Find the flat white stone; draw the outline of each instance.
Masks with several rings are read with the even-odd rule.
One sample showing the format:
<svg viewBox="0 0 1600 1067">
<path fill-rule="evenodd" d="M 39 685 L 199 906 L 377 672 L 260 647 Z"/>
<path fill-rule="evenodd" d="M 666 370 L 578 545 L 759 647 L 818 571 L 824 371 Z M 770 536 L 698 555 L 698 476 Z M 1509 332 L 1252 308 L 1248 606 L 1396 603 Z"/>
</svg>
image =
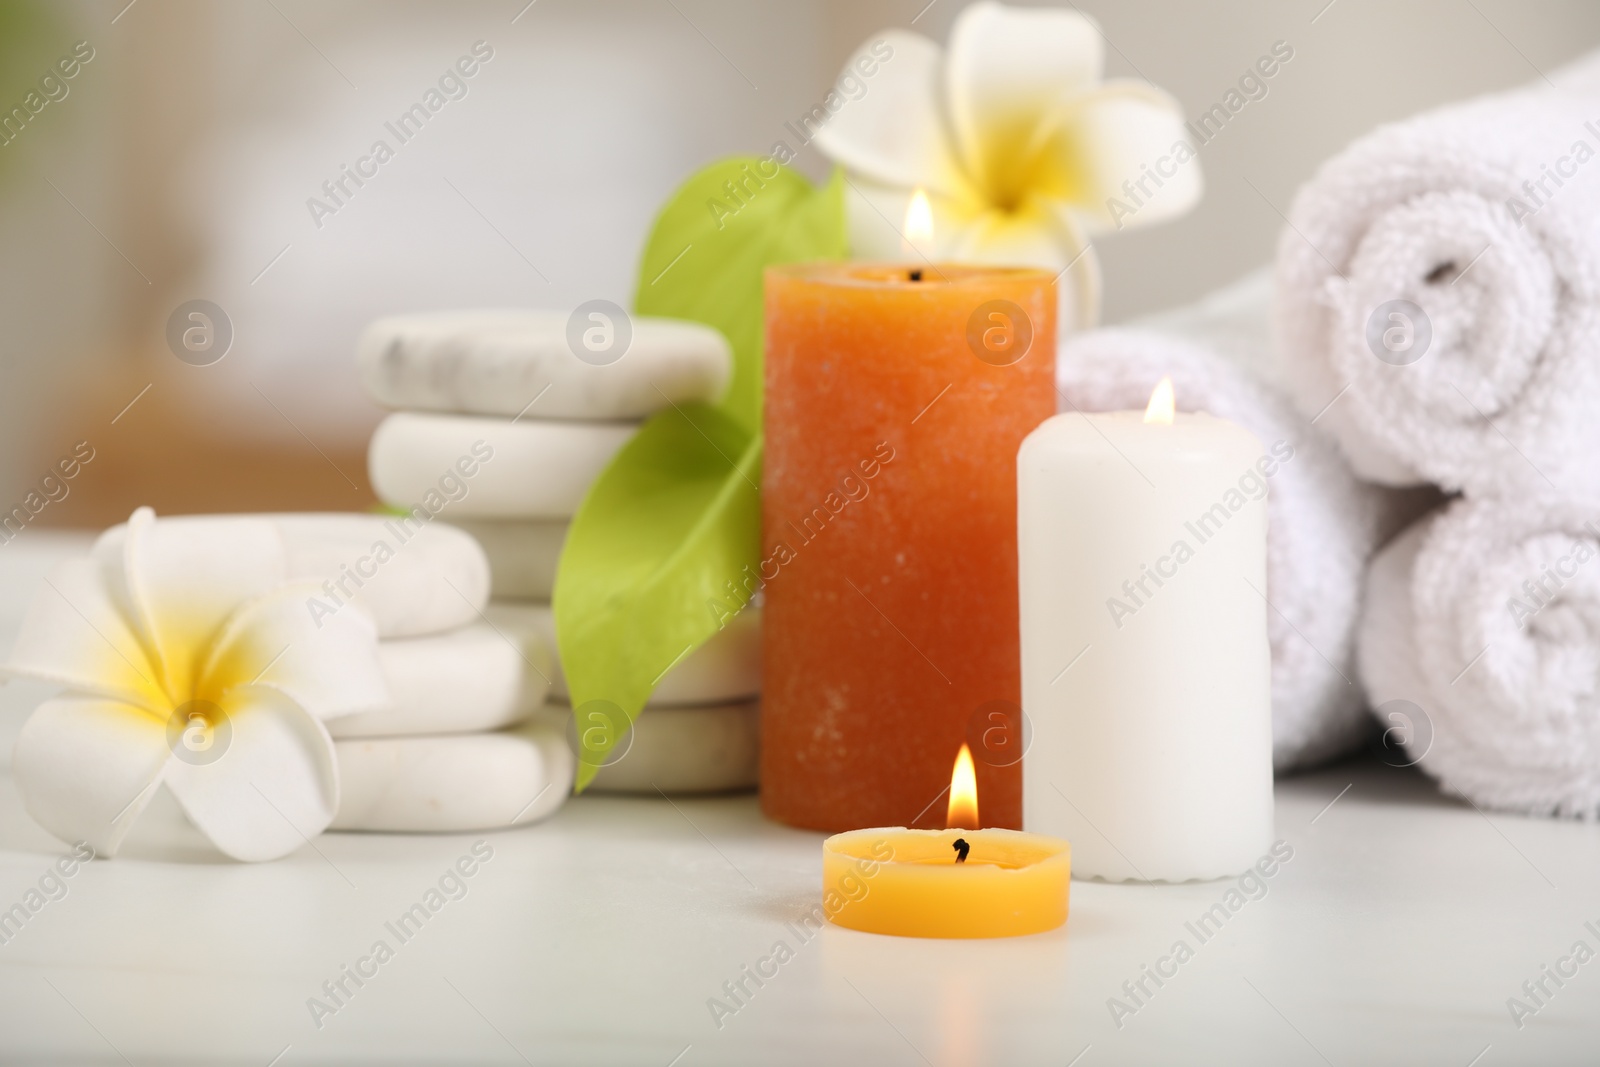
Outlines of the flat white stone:
<svg viewBox="0 0 1600 1067">
<path fill-rule="evenodd" d="M 375 491 L 385 503 L 409 512 L 416 508 L 451 518 L 571 518 L 592 482 L 637 428 L 635 423 L 522 420 L 456 415 L 397 412 L 381 421 L 369 443 L 369 473 Z"/>
<path fill-rule="evenodd" d="M 759 780 L 760 703 L 752 701 L 738 704 L 690 708 L 649 708 L 635 721 L 623 757 L 600 768 L 589 788 L 601 793 L 644 794 L 689 794 L 722 792 L 754 788 Z"/>
<path fill-rule="evenodd" d="M 494 599 L 548 601 L 551 597 L 559 558 L 570 524 L 565 520 L 527 520 L 459 519 L 450 522 L 474 537 L 483 549 L 489 562 L 491 595 Z"/>
<path fill-rule="evenodd" d="M 545 703 L 555 669 L 554 646 L 538 635 L 502 633 L 486 623 L 480 622 L 440 635 L 380 642 L 379 661 L 393 703 L 386 709 L 341 717 L 326 723 L 335 739 L 471 733 L 498 729 L 521 722 Z"/>
<path fill-rule="evenodd" d="M 756 698 L 761 690 L 761 650 L 760 609 L 752 606 L 730 620 L 723 630 L 668 670 L 656 687 L 648 707 L 697 706 L 732 703 Z M 538 634 L 557 647 L 553 614 L 548 604 L 492 602 L 485 614 L 502 631 Z M 565 679 L 559 667 L 552 676 L 551 698 L 562 701 L 569 699 Z"/>
<path fill-rule="evenodd" d="M 215 536 L 227 542 L 229 523 L 242 518 L 266 521 L 276 528 L 283 544 L 287 580 L 306 587 L 307 610 L 318 620 L 356 604 L 374 619 L 380 638 L 396 638 L 443 632 L 478 619 L 489 597 L 489 566 L 483 551 L 472 537 L 424 518 L 407 521 L 369 513 L 262 513 L 246 515 L 189 515 L 161 518 L 167 524 L 202 524 L 215 528 Z"/>
<path fill-rule="evenodd" d="M 506 827 L 538 821 L 562 806 L 572 787 L 575 761 L 562 730 L 551 723 L 532 723 L 512 731 L 454 736 L 340 740 L 335 742 L 342 792 L 339 811 L 330 829 L 396 832 L 448 832 Z"/>
<path fill-rule="evenodd" d="M 323 513 L 270 514 L 285 539 L 290 579 L 321 587 L 318 596 L 325 607 L 340 611 L 346 603 L 361 605 L 374 619 L 381 638 L 402 638 L 449 631 L 477 619 L 489 596 L 489 564 L 482 550 L 472 538 L 440 523 L 367 514 Z"/>
<path fill-rule="evenodd" d="M 674 403 L 717 399 L 728 385 L 732 363 L 730 350 L 720 332 L 699 323 L 628 315 L 628 323 L 604 322 L 581 314 L 577 349 L 569 337 L 570 313 L 544 310 L 485 310 L 406 315 L 380 319 L 367 326 L 357 345 L 357 362 L 362 383 L 377 402 L 391 408 L 507 416 L 523 414 L 540 419 L 639 419 Z M 580 339 L 583 332 L 596 328 L 591 341 L 602 349 L 627 343 L 616 358 L 613 350 L 592 352 Z"/>
</svg>

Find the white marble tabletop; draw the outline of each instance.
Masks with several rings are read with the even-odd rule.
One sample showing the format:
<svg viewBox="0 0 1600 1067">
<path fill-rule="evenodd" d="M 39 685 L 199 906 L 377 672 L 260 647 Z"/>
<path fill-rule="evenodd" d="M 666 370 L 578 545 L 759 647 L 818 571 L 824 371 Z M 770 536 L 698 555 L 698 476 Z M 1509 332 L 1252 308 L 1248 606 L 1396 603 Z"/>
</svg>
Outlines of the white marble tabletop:
<svg viewBox="0 0 1600 1067">
<path fill-rule="evenodd" d="M 1600 1021 L 1600 963 L 1571 956 L 1578 941 L 1600 952 L 1600 827 L 1485 813 L 1440 795 L 1421 774 L 1364 759 L 1278 783 L 1277 829 L 1294 856 L 1202 941 L 1193 926 L 1235 883 L 1150 887 L 1074 882 L 1068 926 L 1050 934 L 1000 941 L 952 942 L 893 939 L 830 927 L 801 940 L 792 924 L 819 896 L 820 836 L 765 822 L 752 795 L 685 801 L 580 797 L 544 824 L 508 832 L 425 836 L 328 834 L 280 862 L 245 866 L 218 858 L 168 801 L 157 802 L 117 859 L 89 862 L 48 887 L 54 897 L 0 947 L 0 1063 L 100 1064 L 516 1063 L 645 1065 L 874 1063 L 927 1064 L 1474 1064 L 1596 1063 Z M 0 912 L 23 900 L 68 849 L 31 823 L 9 778 L 0 773 Z M 0 549 L 0 641 L 9 643 L 24 590 L 68 542 L 33 532 Z M 0 752 L 44 689 L 16 682 L 0 691 Z M 415 928 L 394 925 L 465 856 L 473 876 L 443 882 L 443 905 Z M 782 940 L 793 952 L 760 986 L 744 976 Z M 1529 1006 L 1519 1026 L 1506 1002 L 1515 996 Z M 1182 963 L 1166 959 L 1180 939 L 1191 949 Z M 1156 985 L 1146 965 L 1170 974 Z"/>
</svg>

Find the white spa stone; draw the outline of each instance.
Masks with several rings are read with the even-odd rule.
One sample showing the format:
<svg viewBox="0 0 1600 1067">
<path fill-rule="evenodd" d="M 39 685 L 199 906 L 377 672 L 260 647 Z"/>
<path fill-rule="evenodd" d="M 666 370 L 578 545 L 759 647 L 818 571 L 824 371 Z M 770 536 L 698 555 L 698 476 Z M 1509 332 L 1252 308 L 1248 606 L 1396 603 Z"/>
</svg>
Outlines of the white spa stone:
<svg viewBox="0 0 1600 1067">
<path fill-rule="evenodd" d="M 510 731 L 453 736 L 339 740 L 335 744 L 342 789 L 340 807 L 330 829 L 396 832 L 447 832 L 507 827 L 537 821 L 556 811 L 569 796 L 576 763 L 561 728 L 550 722 L 534 722 Z"/>
<path fill-rule="evenodd" d="M 628 422 L 566 422 L 423 413 L 396 412 L 384 419 L 375 430 L 368 451 L 369 474 L 375 491 L 385 503 L 409 512 L 418 507 L 449 518 L 571 518 L 592 482 L 638 427 Z"/>
<path fill-rule="evenodd" d="M 380 638 L 401 638 L 443 632 L 477 620 L 489 597 L 489 564 L 480 546 L 470 537 L 439 522 L 397 519 L 379 515 L 329 513 L 269 514 L 285 539 L 289 579 L 320 587 L 316 594 L 324 609 L 342 610 L 345 604 L 361 605 L 375 619 Z"/>
<path fill-rule="evenodd" d="M 753 788 L 758 784 L 760 727 L 759 702 L 751 701 L 737 704 L 689 708 L 649 708 L 634 723 L 624 756 L 600 768 L 589 788 L 597 792 L 656 795 L 658 789 L 665 794 L 711 793 Z"/>
<path fill-rule="evenodd" d="M 491 596 L 496 599 L 548 601 L 551 597 L 560 554 L 570 524 L 567 520 L 461 519 L 451 520 L 451 524 L 463 529 L 477 540 L 488 558 L 491 575 Z"/>
<path fill-rule="evenodd" d="M 378 652 L 380 668 L 392 702 L 388 708 L 341 717 L 326 723 L 335 739 L 469 733 L 498 729 L 519 723 L 544 704 L 555 669 L 554 645 L 537 635 L 502 633 L 483 621 L 444 634 L 380 642 Z"/>
<path fill-rule="evenodd" d="M 357 362 L 363 385 L 379 403 L 392 408 L 504 416 L 522 415 L 542 419 L 640 419 L 673 403 L 718 399 L 729 381 L 732 363 L 730 350 L 720 332 L 697 323 L 659 318 L 576 313 L 541 310 L 483 310 L 408 315 L 379 319 L 368 326 L 357 344 Z M 569 337 L 574 313 L 579 324 Z"/>
<path fill-rule="evenodd" d="M 751 606 L 729 621 L 725 628 L 666 672 L 652 695 L 649 707 L 700 706 L 750 700 L 759 695 L 761 680 L 761 644 L 760 609 Z M 486 614 L 493 623 L 507 633 L 522 632 L 540 635 L 557 648 L 554 620 L 550 605 L 492 602 Z M 552 677 L 552 699 L 565 701 L 569 698 L 565 680 L 559 666 Z"/>
</svg>

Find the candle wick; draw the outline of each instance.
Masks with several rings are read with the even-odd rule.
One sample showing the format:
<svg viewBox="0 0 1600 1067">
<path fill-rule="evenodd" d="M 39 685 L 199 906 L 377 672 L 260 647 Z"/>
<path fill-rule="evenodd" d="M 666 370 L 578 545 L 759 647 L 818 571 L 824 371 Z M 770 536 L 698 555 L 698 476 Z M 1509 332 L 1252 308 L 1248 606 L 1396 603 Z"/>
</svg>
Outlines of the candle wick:
<svg viewBox="0 0 1600 1067">
<path fill-rule="evenodd" d="M 958 838 L 953 843 L 953 848 L 958 852 L 956 863 L 962 863 L 967 859 L 970 849 L 970 845 L 964 839 Z"/>
<path fill-rule="evenodd" d="M 920 269 L 914 269 L 909 272 L 909 280 L 913 282 L 920 282 L 923 277 L 923 271 Z"/>
</svg>

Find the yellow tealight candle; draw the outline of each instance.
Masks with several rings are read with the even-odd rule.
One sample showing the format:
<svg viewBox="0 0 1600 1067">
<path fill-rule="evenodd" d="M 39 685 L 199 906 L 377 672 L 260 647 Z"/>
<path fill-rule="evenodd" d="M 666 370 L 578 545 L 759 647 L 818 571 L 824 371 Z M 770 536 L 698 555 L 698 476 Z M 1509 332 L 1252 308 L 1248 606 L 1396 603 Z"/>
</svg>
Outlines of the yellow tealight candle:
<svg viewBox="0 0 1600 1067">
<path fill-rule="evenodd" d="M 891 935 L 938 938 L 984 938 L 1017 936 L 1056 929 L 1067 920 L 1070 882 L 1070 844 L 1062 839 L 1004 829 L 962 829 L 978 825 L 976 794 L 969 752 L 964 744 L 953 777 L 947 830 L 918 830 L 899 827 L 856 830 L 828 837 L 823 846 L 823 908 L 831 922 L 850 929 Z"/>
</svg>

